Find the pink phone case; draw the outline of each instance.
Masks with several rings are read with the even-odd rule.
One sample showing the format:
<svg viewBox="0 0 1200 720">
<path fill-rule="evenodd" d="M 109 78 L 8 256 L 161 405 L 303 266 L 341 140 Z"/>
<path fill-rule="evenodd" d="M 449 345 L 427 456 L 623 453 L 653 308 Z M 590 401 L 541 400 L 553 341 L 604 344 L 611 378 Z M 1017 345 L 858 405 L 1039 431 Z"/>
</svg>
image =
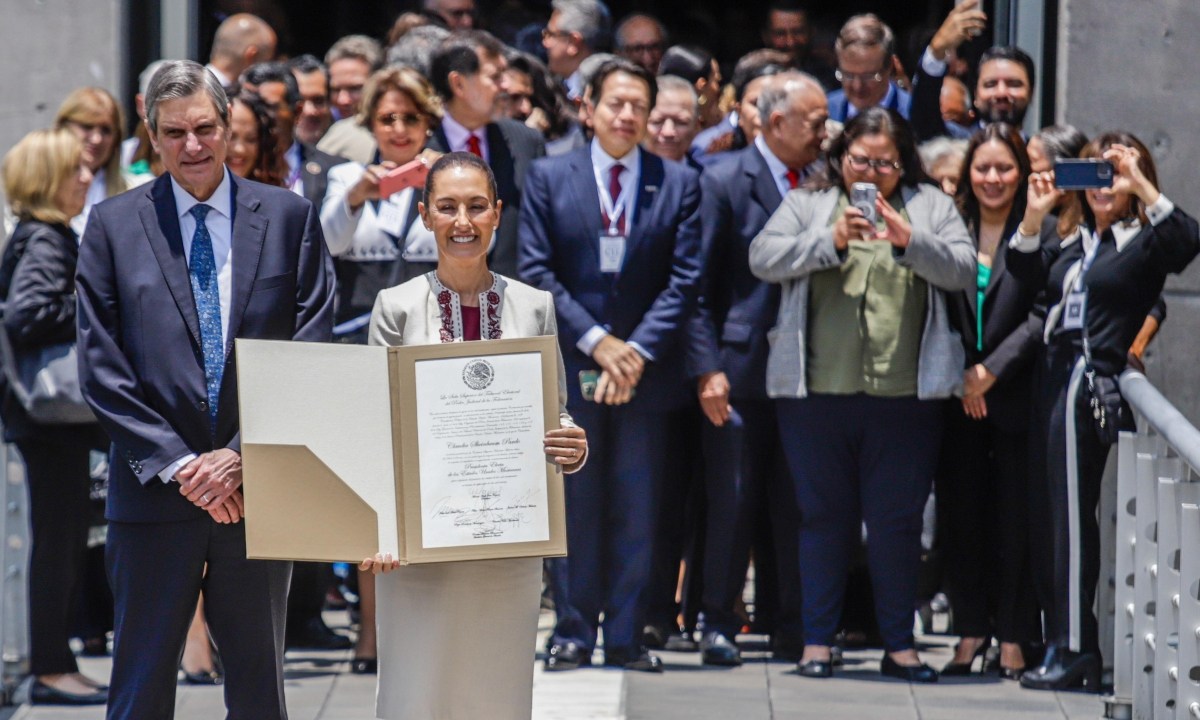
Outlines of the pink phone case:
<svg viewBox="0 0 1200 720">
<path fill-rule="evenodd" d="M 421 187 L 424 183 L 430 167 L 418 158 L 392 170 L 379 181 L 380 196 L 384 198 L 388 197 L 395 193 L 410 187 Z"/>
</svg>

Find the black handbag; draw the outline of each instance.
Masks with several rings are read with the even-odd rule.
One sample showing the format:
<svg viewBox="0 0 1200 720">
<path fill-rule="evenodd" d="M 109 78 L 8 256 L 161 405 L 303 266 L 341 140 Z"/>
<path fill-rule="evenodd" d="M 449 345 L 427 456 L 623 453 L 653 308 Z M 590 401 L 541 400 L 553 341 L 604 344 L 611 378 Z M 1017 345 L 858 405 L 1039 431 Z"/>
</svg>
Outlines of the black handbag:
<svg viewBox="0 0 1200 720">
<path fill-rule="evenodd" d="M 8 386 L 24 410 L 34 422 L 45 424 L 81 424 L 95 422 L 95 415 L 83 398 L 79 380 L 75 342 L 55 344 L 34 349 L 17 355 L 3 323 L 4 306 L 0 304 L 0 359 Z"/>
<path fill-rule="evenodd" d="M 1130 423 L 1130 411 L 1121 394 L 1118 379 L 1113 376 L 1100 374 L 1093 365 L 1088 334 L 1085 310 L 1082 326 L 1083 353 L 1085 362 L 1084 374 L 1088 393 L 1088 408 L 1091 414 L 1094 431 L 1100 441 L 1106 445 L 1111 445 L 1117 441 L 1120 430 Z"/>
</svg>

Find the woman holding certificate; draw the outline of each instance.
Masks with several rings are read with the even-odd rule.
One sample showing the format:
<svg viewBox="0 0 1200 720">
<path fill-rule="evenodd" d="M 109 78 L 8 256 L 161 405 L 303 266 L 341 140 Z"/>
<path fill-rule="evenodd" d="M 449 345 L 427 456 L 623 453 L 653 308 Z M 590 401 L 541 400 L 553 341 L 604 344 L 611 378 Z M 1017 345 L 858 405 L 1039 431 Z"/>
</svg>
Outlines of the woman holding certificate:
<svg viewBox="0 0 1200 720">
<path fill-rule="evenodd" d="M 536 634 L 543 561 L 537 557 L 400 566 L 388 553 L 365 559 L 360 569 L 387 575 L 377 578 L 379 673 L 376 716 L 390 720 L 413 718 L 528 718 L 532 710 L 533 639 Z M 556 321 L 551 294 L 488 271 L 487 254 L 503 208 L 489 167 L 476 156 L 462 152 L 445 155 L 433 165 L 427 178 L 419 216 L 436 239 L 437 267 L 432 271 L 378 294 L 370 321 L 369 344 L 393 346 L 556 335 Z M 587 454 L 586 435 L 567 414 L 565 377 L 561 357 L 558 362 L 559 409 L 562 428 L 547 431 L 544 442 L 546 457 L 568 474 L 582 468 Z"/>
</svg>

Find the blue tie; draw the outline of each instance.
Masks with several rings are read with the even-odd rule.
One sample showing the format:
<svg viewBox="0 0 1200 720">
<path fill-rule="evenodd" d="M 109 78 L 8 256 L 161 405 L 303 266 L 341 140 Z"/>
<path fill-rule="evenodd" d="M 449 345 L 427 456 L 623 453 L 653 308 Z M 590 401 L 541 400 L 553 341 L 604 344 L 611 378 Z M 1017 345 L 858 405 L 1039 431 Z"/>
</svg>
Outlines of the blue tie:
<svg viewBox="0 0 1200 720">
<path fill-rule="evenodd" d="M 212 207 L 200 203 L 189 210 L 197 222 L 192 241 L 189 275 L 200 326 L 211 428 L 215 432 L 219 393 L 221 385 L 224 365 L 224 355 L 220 300 L 217 282 L 216 264 L 211 237 L 205 223 L 205 217 Z"/>
</svg>

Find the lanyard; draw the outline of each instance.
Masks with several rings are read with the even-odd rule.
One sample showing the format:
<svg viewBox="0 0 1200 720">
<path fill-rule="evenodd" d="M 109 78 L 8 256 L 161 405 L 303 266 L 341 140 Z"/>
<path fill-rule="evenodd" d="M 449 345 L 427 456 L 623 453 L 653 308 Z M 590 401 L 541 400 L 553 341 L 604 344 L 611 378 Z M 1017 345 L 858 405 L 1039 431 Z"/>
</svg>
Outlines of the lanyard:
<svg viewBox="0 0 1200 720">
<path fill-rule="evenodd" d="M 599 193 L 599 197 L 602 211 L 609 222 L 608 232 L 612 235 L 619 234 L 619 222 L 627 206 L 631 186 L 635 184 L 634 182 L 623 183 L 621 192 L 614 202 L 598 167 L 592 166 Z M 611 165 L 609 170 L 611 174 Z"/>
</svg>

